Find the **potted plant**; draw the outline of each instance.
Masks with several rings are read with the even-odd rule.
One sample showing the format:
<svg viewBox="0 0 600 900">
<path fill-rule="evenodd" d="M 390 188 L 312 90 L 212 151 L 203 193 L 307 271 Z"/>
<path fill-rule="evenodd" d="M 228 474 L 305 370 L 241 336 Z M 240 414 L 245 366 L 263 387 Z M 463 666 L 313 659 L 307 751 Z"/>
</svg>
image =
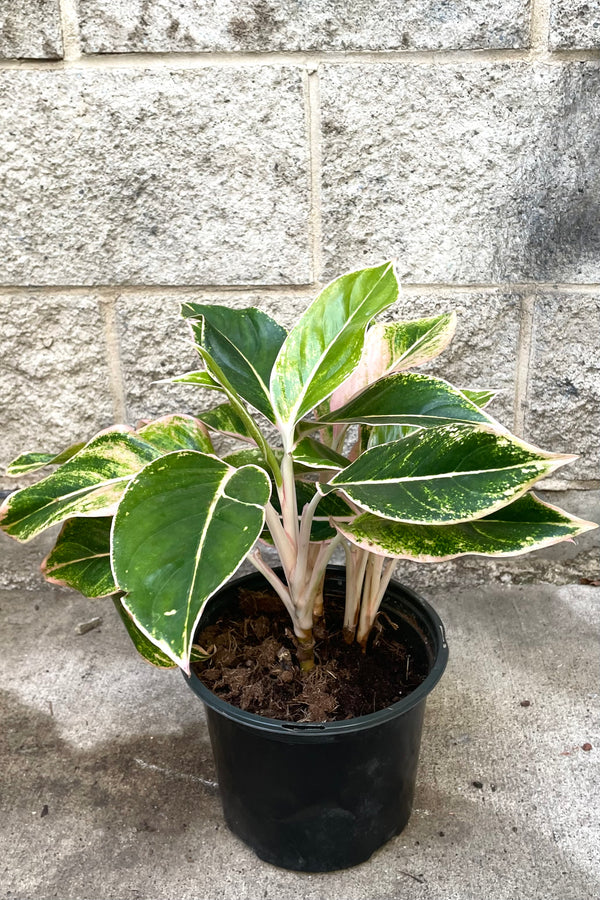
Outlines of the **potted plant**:
<svg viewBox="0 0 600 900">
<path fill-rule="evenodd" d="M 182 306 L 205 368 L 170 379 L 215 392 L 219 402 L 198 416 L 172 415 L 134 427 L 114 427 L 60 453 L 26 453 L 12 462 L 8 473 L 15 476 L 50 465 L 57 468 L 38 483 L 11 493 L 1 509 L 1 528 L 23 542 L 56 523 L 64 523 L 55 546 L 42 565 L 47 579 L 79 589 L 86 597 L 111 597 L 140 654 L 158 666 L 181 666 L 191 686 L 206 703 L 227 822 L 265 859 L 294 869 L 325 870 L 358 863 L 406 824 L 410 812 L 425 699 L 441 675 L 448 655 L 441 622 L 424 601 L 390 579 L 399 558 L 433 563 L 467 554 L 509 557 L 567 539 L 595 527 L 539 500 L 529 489 L 535 482 L 576 457 L 543 451 L 513 436 L 485 410 L 494 392 L 453 387 L 443 379 L 411 371 L 437 356 L 451 341 L 456 325 L 454 314 L 406 322 L 372 324 L 375 317 L 394 304 L 400 290 L 391 262 L 341 276 L 325 287 L 289 333 L 261 310 L 191 303 Z M 209 689 L 192 666 L 197 661 L 211 669 L 211 646 L 197 637 L 199 624 L 217 628 L 241 590 L 224 586 L 246 558 L 257 570 L 248 587 L 275 591 L 289 615 L 288 635 L 297 660 L 282 647 L 280 674 L 304 684 L 322 668 L 319 646 L 330 593 L 343 593 L 341 634 L 348 650 L 368 661 L 377 615 L 423 659 L 422 683 L 398 701 L 346 720 L 342 709 L 332 721 L 283 721 L 235 707 Z M 217 455 L 213 434 L 229 435 L 243 446 Z M 281 567 L 271 566 L 258 546 L 261 541 L 276 548 Z M 344 550 L 347 571 L 329 565 L 336 547 Z"/>
</svg>

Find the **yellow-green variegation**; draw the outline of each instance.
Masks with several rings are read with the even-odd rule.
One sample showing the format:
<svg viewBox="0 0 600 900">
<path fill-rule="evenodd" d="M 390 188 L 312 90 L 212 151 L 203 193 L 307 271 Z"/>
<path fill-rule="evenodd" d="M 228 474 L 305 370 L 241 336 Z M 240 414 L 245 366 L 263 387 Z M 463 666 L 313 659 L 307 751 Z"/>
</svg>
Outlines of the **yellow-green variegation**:
<svg viewBox="0 0 600 900">
<path fill-rule="evenodd" d="M 349 522 L 338 521 L 334 524 L 346 538 L 362 549 L 389 557 L 424 562 L 443 562 L 465 555 L 507 557 L 519 555 L 576 537 L 596 527 L 594 523 L 582 520 L 538 499 L 534 494 L 529 493 L 488 515 L 471 521 L 444 525 L 428 525 L 391 521 L 366 512 Z"/>
</svg>

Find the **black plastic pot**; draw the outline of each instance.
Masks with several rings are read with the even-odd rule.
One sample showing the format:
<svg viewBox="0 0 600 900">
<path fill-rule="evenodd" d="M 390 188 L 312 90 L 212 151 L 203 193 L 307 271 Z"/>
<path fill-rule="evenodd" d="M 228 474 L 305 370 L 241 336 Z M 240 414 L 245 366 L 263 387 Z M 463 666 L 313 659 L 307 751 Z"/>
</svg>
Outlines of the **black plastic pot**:
<svg viewBox="0 0 600 900">
<path fill-rule="evenodd" d="M 317 872 L 346 868 L 367 860 L 375 850 L 406 826 L 411 812 L 426 699 L 447 666 L 448 651 L 442 623 L 433 609 L 413 592 L 397 582 L 391 582 L 382 607 L 391 619 L 402 620 L 411 643 L 425 654 L 431 668 L 425 681 L 407 697 L 378 712 L 348 720 L 321 724 L 293 724 L 248 713 L 218 698 L 193 674 L 185 680 L 205 704 L 225 819 L 229 827 L 265 861 L 288 869 Z M 223 609 L 234 601 L 238 585 L 250 589 L 265 588 L 264 578 L 257 573 L 233 581 L 214 596 L 203 625 L 216 620 Z M 338 566 L 328 567 L 327 582 L 343 590 L 346 570 Z"/>
</svg>

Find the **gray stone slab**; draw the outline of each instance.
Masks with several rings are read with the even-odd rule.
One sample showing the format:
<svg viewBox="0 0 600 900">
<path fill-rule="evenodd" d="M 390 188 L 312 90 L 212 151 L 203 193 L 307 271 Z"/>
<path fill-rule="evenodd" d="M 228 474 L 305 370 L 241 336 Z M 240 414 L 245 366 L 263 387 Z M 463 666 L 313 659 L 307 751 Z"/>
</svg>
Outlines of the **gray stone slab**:
<svg viewBox="0 0 600 900">
<path fill-rule="evenodd" d="M 408 0 L 401 4 L 388 0 L 353 0 L 352 4 L 339 0 L 320 0 L 301 4 L 294 0 L 212 0 L 208 3 L 181 3 L 176 0 L 133 0 L 79 0 L 83 49 L 89 53 L 190 51 L 349 50 L 361 50 L 525 47 L 528 41 L 530 0 L 485 0 L 458 0 L 449 5 L 434 0 Z"/>
<path fill-rule="evenodd" d="M 338 270 L 389 257 L 397 257 L 401 278 L 412 282 L 495 283 L 536 280 L 592 283 L 600 280 L 600 218 L 598 214 L 600 134 L 600 66 L 594 62 L 552 65 L 474 63 L 460 66 L 353 65 L 324 67 L 322 82 L 323 226 L 324 269 L 328 278 Z"/>
<path fill-rule="evenodd" d="M 35 58 L 50 59 L 62 57 L 63 53 L 59 0 L 20 0 L 0 0 L 0 58 Z"/>
<path fill-rule="evenodd" d="M 499 393 L 487 410 L 511 430 L 513 426 L 515 383 L 521 301 L 519 295 L 514 293 L 474 292 L 454 294 L 424 291 L 418 294 L 406 292 L 385 318 L 394 319 L 410 319 L 457 311 L 457 331 L 450 346 L 438 357 L 420 370 L 446 379 L 459 388 L 493 389 Z"/>
<path fill-rule="evenodd" d="M 11 71 L 0 74 L 0 132 L 10 136 L 0 154 L 0 181 L 4 183 L 0 203 L 0 283 L 90 284 L 305 283 L 312 281 L 308 243 L 308 188 L 306 132 L 301 74 L 295 68 L 249 67 L 188 71 L 99 70 Z"/>
<path fill-rule="evenodd" d="M 16 900 L 47 900 L 55 895 L 66 900 L 117 900 L 214 897 L 223 900 L 271 898 L 321 900 L 408 900 L 412 898 L 471 900 L 475 897 L 596 900 L 599 890 L 598 805 L 590 801 L 600 790 L 597 760 L 600 737 L 596 709 L 599 613 L 598 588 L 532 586 L 429 591 L 428 596 L 445 621 L 451 656 L 446 674 L 428 701 L 414 809 L 408 828 L 365 864 L 350 871 L 311 875 L 286 872 L 265 864 L 229 833 L 222 820 L 203 710 L 177 672 L 161 673 L 139 660 L 108 601 L 84 601 L 72 593 L 48 587 L 37 596 L 15 591 L 0 595 L 3 633 L 0 753 L 5 785 L 2 793 L 1 870 L 5 895 Z M 74 635 L 74 624 L 91 614 L 103 615 L 103 626 L 83 636 Z"/>
<path fill-rule="evenodd" d="M 595 0 L 551 0 L 550 13 L 550 25 L 549 44 L 554 49 L 591 49 L 600 47 L 600 7 Z"/>
<path fill-rule="evenodd" d="M 171 412 L 196 413 L 224 401 L 222 395 L 190 385 L 169 385 L 152 383 L 172 376 L 204 368 L 199 355 L 195 350 L 189 325 L 179 316 L 181 302 L 215 303 L 227 305 L 233 308 L 258 307 L 289 329 L 293 326 L 312 298 L 312 294 L 300 295 L 250 291 L 243 294 L 184 294 L 164 293 L 159 297 L 142 292 L 120 296 L 117 302 L 117 311 L 121 350 L 121 356 L 128 420 L 133 424 L 139 419 L 159 416 Z"/>
<path fill-rule="evenodd" d="M 596 295 L 556 294 L 539 297 L 535 303 L 533 343 L 525 420 L 526 436 L 534 442 L 557 451 L 579 454 L 581 459 L 557 471 L 557 477 L 568 479 L 600 479 L 600 463 L 598 433 L 598 411 L 600 407 L 600 289 Z"/>
<path fill-rule="evenodd" d="M 2 353 L 0 357 L 0 380 L 2 384 L 0 399 L 0 419 L 2 423 L 2 437 L 0 453 L 0 471 L 3 477 L 6 464 L 22 452 L 36 450 L 48 452 L 61 450 L 76 441 L 89 439 L 98 431 L 112 424 L 113 415 L 102 318 L 97 298 L 35 294 L 0 296 L 2 328 Z M 2 478 L 2 485 L 8 489 L 26 484 L 26 478 L 10 479 Z"/>
</svg>

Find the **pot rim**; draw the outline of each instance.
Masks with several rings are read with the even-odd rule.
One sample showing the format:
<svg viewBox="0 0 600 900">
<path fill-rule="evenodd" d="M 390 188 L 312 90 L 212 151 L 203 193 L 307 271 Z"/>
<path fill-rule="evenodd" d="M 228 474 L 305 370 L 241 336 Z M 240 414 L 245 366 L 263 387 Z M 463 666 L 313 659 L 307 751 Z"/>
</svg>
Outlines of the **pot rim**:
<svg viewBox="0 0 600 900">
<path fill-rule="evenodd" d="M 295 723 L 263 716 L 243 710 L 220 698 L 207 688 L 192 670 L 190 675 L 182 673 L 189 687 L 207 706 L 234 721 L 260 731 L 283 737 L 287 735 L 295 740 L 308 741 L 330 736 L 369 729 L 401 716 L 425 700 L 437 684 L 446 668 L 449 653 L 443 623 L 431 605 L 410 588 L 393 578 L 390 582 L 381 608 L 385 608 L 388 593 L 399 593 L 409 606 L 418 609 L 430 626 L 429 635 L 432 641 L 434 658 L 430 672 L 421 684 L 408 695 L 395 703 L 375 712 L 345 720 L 319 723 Z M 261 574 L 257 572 L 237 578 L 224 585 L 221 591 L 232 589 L 251 578 L 262 578 Z M 328 565 L 327 574 L 345 578 L 346 566 Z"/>
</svg>

